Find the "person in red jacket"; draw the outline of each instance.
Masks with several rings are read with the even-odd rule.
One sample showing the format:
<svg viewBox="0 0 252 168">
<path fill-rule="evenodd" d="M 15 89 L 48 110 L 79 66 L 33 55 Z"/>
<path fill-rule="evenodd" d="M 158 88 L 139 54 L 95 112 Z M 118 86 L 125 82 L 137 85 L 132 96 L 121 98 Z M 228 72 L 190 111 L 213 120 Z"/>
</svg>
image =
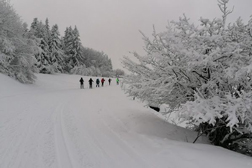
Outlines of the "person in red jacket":
<svg viewBox="0 0 252 168">
<path fill-rule="evenodd" d="M 101 79 L 102 87 L 104 86 L 105 79 L 103 78 Z"/>
</svg>

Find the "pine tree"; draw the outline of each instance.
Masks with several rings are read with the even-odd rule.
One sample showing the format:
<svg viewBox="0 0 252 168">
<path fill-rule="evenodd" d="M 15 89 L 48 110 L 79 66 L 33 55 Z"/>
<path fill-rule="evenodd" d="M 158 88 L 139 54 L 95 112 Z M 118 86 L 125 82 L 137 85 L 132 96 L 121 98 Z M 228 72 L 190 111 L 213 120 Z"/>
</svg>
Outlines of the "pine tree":
<svg viewBox="0 0 252 168">
<path fill-rule="evenodd" d="M 63 38 L 64 44 L 64 51 L 66 55 L 70 55 L 71 53 L 71 44 L 72 38 L 71 40 L 72 36 L 72 30 L 71 26 L 69 27 L 67 27 L 65 31 L 65 34 Z"/>
<path fill-rule="evenodd" d="M 30 27 L 31 31 L 33 30 L 36 31 L 38 30 L 38 25 L 39 21 L 38 23 L 38 18 L 34 18 L 32 23 L 31 24 L 31 29 Z"/>
<path fill-rule="evenodd" d="M 45 40 L 49 45 L 51 38 L 51 34 L 50 29 L 49 22 L 48 18 L 46 18 L 45 25 L 45 36 L 44 34 L 45 38 Z"/>
<path fill-rule="evenodd" d="M 50 37 L 51 35 L 50 51 L 52 62 L 53 67 L 58 71 L 63 72 L 64 62 L 64 51 L 62 50 L 62 46 L 61 42 L 60 35 L 58 28 L 58 27 L 57 23 L 56 25 L 52 26 L 51 33 Z"/>
<path fill-rule="evenodd" d="M 83 60 L 83 59 L 81 51 L 81 44 L 79 36 L 79 32 L 76 26 L 75 25 L 74 31 L 71 26 L 68 28 L 66 28 L 64 39 L 64 49 L 65 53 L 67 56 L 66 62 L 67 64 L 66 71 L 70 72 L 70 70 L 76 66 L 78 66 L 80 65 L 80 61 Z"/>
<path fill-rule="evenodd" d="M 73 35 L 74 39 L 73 40 L 73 44 L 74 58 L 73 57 L 74 61 L 74 65 L 76 66 L 80 65 L 80 61 L 82 61 L 82 56 L 81 51 L 80 47 L 81 49 L 81 44 L 79 32 L 76 26 L 75 27 L 73 31 Z"/>
<path fill-rule="evenodd" d="M 42 20 L 38 22 L 38 19 L 36 18 L 35 17 L 31 25 L 31 29 L 30 31 L 40 42 L 39 41 L 39 46 L 41 49 L 42 50 L 35 55 L 37 61 L 36 65 L 39 70 L 39 72 L 44 73 L 54 73 L 54 70 L 52 66 L 52 59 L 50 56 L 49 44 L 50 42 L 50 34 L 48 19 L 46 21 L 47 25 L 43 24 Z"/>
</svg>

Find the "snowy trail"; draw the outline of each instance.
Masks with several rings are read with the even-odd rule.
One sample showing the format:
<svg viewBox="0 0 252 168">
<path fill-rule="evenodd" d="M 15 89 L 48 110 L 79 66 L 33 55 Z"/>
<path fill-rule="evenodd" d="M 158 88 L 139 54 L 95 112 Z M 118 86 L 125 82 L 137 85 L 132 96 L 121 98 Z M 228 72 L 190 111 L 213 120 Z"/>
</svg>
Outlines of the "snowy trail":
<svg viewBox="0 0 252 168">
<path fill-rule="evenodd" d="M 252 159 L 248 157 L 216 147 L 200 144 L 196 144 L 184 143 L 183 141 L 192 141 L 195 137 L 195 133 L 171 125 L 156 116 L 138 102 L 130 100 L 124 95 L 119 86 L 115 85 L 98 88 L 80 90 L 78 82 L 80 76 L 74 75 L 38 75 L 38 82 L 34 85 L 22 85 L 0 74 L 0 83 L 1 81 L 0 96 L 0 168 L 116 168 L 144 168 L 163 167 L 170 168 L 191 167 L 195 168 L 204 167 L 248 167 L 252 167 Z M 210 158 L 213 163 L 206 165 Z M 83 80 L 87 81 L 87 77 Z M 226 164 L 230 161 L 230 165 Z"/>
</svg>

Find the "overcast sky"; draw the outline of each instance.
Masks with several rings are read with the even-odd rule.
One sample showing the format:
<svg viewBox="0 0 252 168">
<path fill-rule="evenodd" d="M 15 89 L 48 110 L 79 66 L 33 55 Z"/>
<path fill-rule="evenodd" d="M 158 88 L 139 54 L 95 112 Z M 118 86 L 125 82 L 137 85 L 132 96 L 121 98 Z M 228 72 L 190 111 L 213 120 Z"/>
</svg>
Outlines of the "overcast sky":
<svg viewBox="0 0 252 168">
<path fill-rule="evenodd" d="M 126 55 L 130 56 L 130 52 L 135 51 L 141 54 L 144 54 L 142 37 L 138 30 L 140 30 L 148 36 L 150 36 L 152 32 L 152 26 L 154 24 L 157 32 L 164 31 L 168 21 L 176 20 L 185 13 L 196 25 L 200 17 L 208 18 L 212 19 L 216 17 L 221 17 L 217 4 L 217 0 L 10 0 L 11 3 L 24 22 L 30 24 L 35 17 L 44 22 L 48 17 L 50 26 L 57 23 L 59 27 L 61 35 L 62 37 L 64 34 L 65 28 L 70 26 L 74 27 L 76 25 L 80 33 L 82 43 L 84 47 L 89 47 L 99 51 L 104 51 L 112 60 L 114 69 L 121 68 L 120 60 Z M 235 7 L 233 12 L 229 17 L 228 22 L 232 22 L 240 16 L 246 23 L 252 14 L 252 0 L 229 0 L 229 8 Z"/>
</svg>

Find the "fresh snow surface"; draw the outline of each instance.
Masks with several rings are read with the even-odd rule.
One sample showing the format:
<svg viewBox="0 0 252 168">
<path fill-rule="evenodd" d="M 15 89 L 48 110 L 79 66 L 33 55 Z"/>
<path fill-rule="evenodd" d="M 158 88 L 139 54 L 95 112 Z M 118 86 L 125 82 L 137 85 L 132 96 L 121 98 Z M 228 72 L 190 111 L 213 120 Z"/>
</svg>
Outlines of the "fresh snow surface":
<svg viewBox="0 0 252 168">
<path fill-rule="evenodd" d="M 125 95 L 119 86 L 115 84 L 114 78 L 111 86 L 108 86 L 107 79 L 104 88 L 99 88 L 87 89 L 87 81 L 89 77 L 84 77 L 85 83 L 85 89 L 81 90 L 79 84 L 80 75 L 47 75 L 37 74 L 38 79 L 36 83 L 32 85 L 24 85 L 0 73 L 0 168 L 111 168 L 219 168 L 252 168 L 252 158 L 218 147 L 202 143 L 191 144 L 197 133 L 170 124 L 166 122 L 150 109 L 145 108 L 140 102 L 134 101 Z M 94 82 L 97 77 L 93 77 Z"/>
</svg>

